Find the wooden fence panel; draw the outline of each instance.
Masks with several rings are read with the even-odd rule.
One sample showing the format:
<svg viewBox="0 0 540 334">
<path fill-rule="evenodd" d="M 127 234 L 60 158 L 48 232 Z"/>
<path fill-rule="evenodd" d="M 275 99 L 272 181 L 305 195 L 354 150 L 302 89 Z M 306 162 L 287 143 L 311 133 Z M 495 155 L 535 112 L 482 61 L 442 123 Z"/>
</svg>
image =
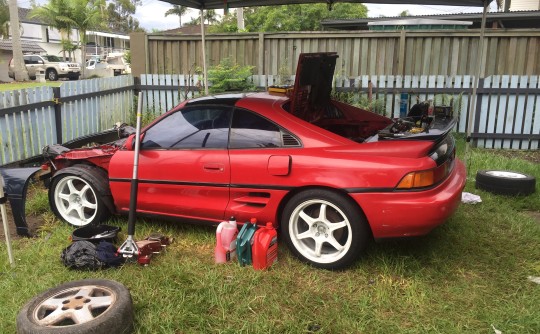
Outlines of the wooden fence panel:
<svg viewBox="0 0 540 334">
<path fill-rule="evenodd" d="M 261 75 L 293 75 L 296 71 L 296 63 L 300 53 L 313 52 L 338 52 L 339 56 L 335 70 L 341 75 L 352 77 L 364 75 L 432 75 L 453 76 L 472 75 L 475 71 L 478 60 L 478 30 L 471 29 L 459 31 L 388 31 L 312 32 L 267 33 L 211 34 L 207 36 L 207 61 L 209 66 L 217 65 L 223 58 L 229 58 L 241 65 L 254 66 L 254 73 Z M 540 31 L 527 29 L 514 29 L 500 30 L 494 29 L 486 31 L 486 41 L 484 48 L 486 57 L 481 74 L 482 78 L 492 75 L 540 75 Z M 134 55 L 133 60 L 135 69 L 145 69 L 144 73 L 133 73 L 137 76 L 147 73 L 193 75 L 196 67 L 202 67 L 201 40 L 200 35 L 168 35 L 164 33 L 155 33 L 132 39 L 132 46 L 138 43 L 147 43 L 146 54 Z M 146 50 L 142 47 L 135 50 Z"/>
</svg>

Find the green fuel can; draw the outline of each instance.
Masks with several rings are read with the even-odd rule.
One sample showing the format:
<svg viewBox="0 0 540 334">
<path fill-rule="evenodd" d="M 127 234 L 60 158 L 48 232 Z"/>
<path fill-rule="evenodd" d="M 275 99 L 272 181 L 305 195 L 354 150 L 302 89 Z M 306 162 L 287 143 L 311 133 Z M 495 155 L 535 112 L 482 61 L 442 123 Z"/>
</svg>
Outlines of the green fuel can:
<svg viewBox="0 0 540 334">
<path fill-rule="evenodd" d="M 241 266 L 250 265 L 252 264 L 252 250 L 253 236 L 257 228 L 257 222 L 256 218 L 251 218 L 250 222 L 245 222 L 237 236 L 236 248 L 239 263 Z"/>
</svg>

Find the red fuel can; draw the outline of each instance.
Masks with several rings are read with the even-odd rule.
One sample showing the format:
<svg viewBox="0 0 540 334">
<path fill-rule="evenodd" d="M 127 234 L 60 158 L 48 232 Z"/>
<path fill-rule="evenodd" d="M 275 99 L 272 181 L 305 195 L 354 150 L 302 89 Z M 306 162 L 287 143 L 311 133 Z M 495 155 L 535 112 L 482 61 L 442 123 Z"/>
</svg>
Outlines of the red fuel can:
<svg viewBox="0 0 540 334">
<path fill-rule="evenodd" d="M 263 270 L 269 268 L 273 263 L 277 261 L 278 244 L 277 243 L 277 233 L 271 222 L 268 222 L 265 227 L 259 228 L 255 233 L 253 238 L 252 253 L 252 261 L 254 269 L 259 270 Z"/>
</svg>

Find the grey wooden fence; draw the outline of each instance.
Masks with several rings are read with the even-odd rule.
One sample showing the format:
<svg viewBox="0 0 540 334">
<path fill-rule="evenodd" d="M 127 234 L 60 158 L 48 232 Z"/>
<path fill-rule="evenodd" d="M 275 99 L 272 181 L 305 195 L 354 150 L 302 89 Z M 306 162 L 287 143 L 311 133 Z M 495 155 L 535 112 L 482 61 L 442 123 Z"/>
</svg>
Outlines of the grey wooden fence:
<svg viewBox="0 0 540 334">
<path fill-rule="evenodd" d="M 112 127 L 117 122 L 129 122 L 133 108 L 133 78 L 129 76 L 118 76 L 120 77 L 65 82 L 59 87 L 42 87 L 0 92 L 0 165 L 6 164 L 10 162 L 22 160 L 41 153 L 41 149 L 46 145 L 65 142 L 78 137 L 99 132 Z"/>
<path fill-rule="evenodd" d="M 207 35 L 207 61 L 210 66 L 218 64 L 223 58 L 229 58 L 237 64 L 254 66 L 256 75 L 295 74 L 298 54 L 309 52 L 337 52 L 339 56 L 336 66 L 336 72 L 343 75 L 354 77 L 362 75 L 474 75 L 479 57 L 479 31 L 473 29 L 456 31 L 383 31 L 309 32 L 219 34 Z M 190 35 L 159 33 L 151 34 L 135 33 L 131 35 L 132 67 L 135 77 L 145 73 L 166 74 L 193 74 L 197 66 L 202 68 L 201 39 L 200 35 Z M 481 77 L 493 75 L 540 75 L 540 31 L 536 29 L 487 29 L 484 50 L 485 60 L 482 65 Z"/>
</svg>

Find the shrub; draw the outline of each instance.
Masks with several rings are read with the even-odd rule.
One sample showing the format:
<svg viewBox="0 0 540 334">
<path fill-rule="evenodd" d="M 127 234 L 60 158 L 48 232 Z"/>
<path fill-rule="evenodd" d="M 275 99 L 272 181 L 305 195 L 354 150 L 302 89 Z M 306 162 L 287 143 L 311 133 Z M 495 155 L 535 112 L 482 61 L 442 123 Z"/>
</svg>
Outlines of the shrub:
<svg viewBox="0 0 540 334">
<path fill-rule="evenodd" d="M 254 66 L 241 66 L 237 64 L 233 64 L 229 58 L 226 58 L 221 61 L 219 65 L 211 67 L 208 71 L 208 79 L 212 84 L 209 88 L 210 93 L 217 93 L 231 91 L 242 91 L 253 90 L 256 88 L 250 80 Z"/>
</svg>

